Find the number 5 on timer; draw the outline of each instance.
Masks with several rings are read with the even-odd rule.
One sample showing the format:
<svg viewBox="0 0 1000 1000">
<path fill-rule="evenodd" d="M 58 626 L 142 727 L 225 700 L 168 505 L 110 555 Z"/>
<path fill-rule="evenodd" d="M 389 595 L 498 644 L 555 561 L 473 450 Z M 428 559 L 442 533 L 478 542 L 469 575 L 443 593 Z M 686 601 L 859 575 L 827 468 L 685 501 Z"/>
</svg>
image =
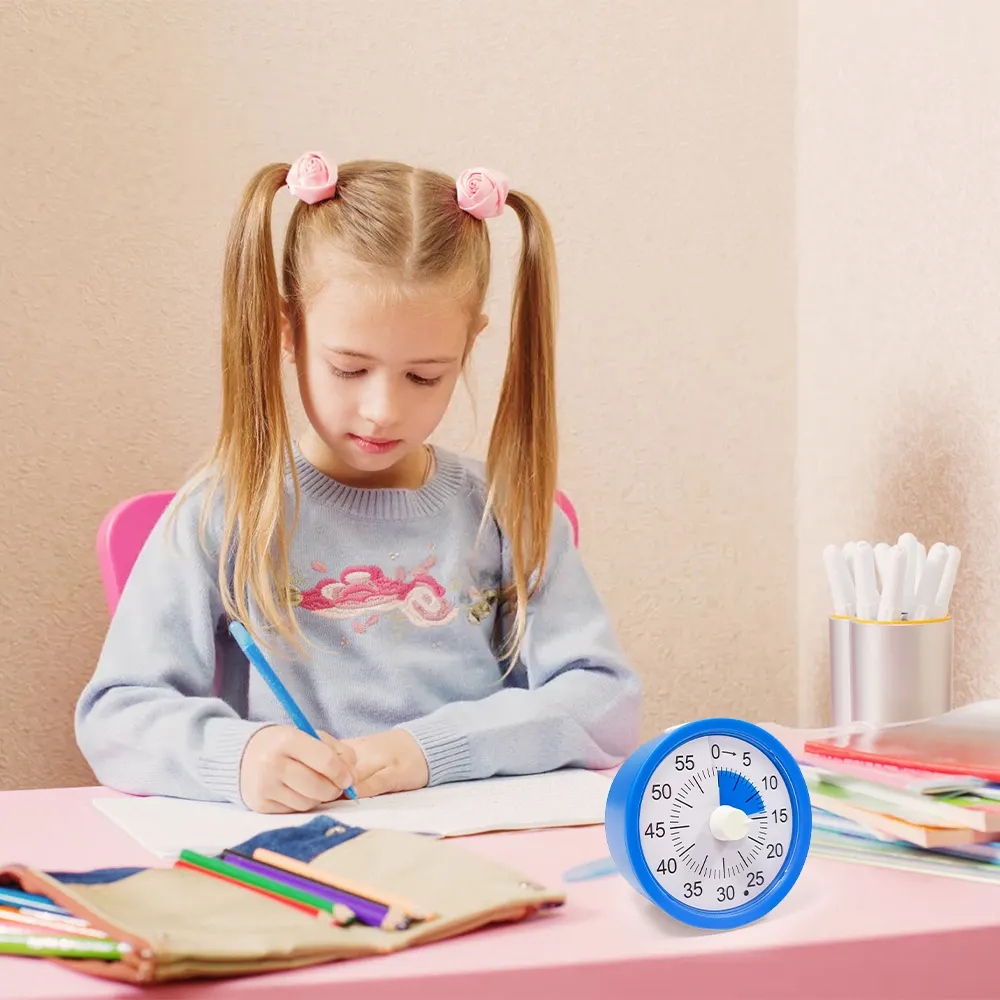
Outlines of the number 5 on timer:
<svg viewBox="0 0 1000 1000">
<path fill-rule="evenodd" d="M 800 874 L 810 845 L 812 824 L 809 794 L 800 769 L 789 751 L 767 731 L 738 719 L 714 718 L 685 724 L 643 745 L 624 762 L 612 782 L 606 805 L 605 828 L 609 849 L 617 869 L 636 890 L 676 919 L 702 928 L 732 928 L 752 922 L 770 911 L 784 898 Z"/>
</svg>

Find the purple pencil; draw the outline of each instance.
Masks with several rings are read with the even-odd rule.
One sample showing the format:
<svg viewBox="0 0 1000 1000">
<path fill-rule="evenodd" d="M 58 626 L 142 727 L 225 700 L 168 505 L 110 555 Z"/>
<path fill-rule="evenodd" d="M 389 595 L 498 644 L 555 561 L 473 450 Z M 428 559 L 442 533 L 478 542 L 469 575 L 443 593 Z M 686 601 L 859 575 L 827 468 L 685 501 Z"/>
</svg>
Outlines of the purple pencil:
<svg viewBox="0 0 1000 1000">
<path fill-rule="evenodd" d="M 248 871 L 255 873 L 336 903 L 340 903 L 350 908 L 362 923 L 387 929 L 405 929 L 409 922 L 405 916 L 383 905 L 325 885 L 316 881 L 287 872 L 281 869 L 247 857 L 237 852 L 226 850 L 222 860 Z"/>
</svg>

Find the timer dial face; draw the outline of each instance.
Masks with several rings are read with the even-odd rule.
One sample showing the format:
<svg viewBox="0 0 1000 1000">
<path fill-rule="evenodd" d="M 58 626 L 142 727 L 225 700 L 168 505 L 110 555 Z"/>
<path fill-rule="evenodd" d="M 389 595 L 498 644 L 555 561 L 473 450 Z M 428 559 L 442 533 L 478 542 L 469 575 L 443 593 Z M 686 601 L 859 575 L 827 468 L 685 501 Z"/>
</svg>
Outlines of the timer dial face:
<svg viewBox="0 0 1000 1000">
<path fill-rule="evenodd" d="M 781 771 L 758 746 L 736 736 L 721 734 L 698 736 L 673 749 L 655 768 L 644 788 L 639 813 L 639 842 L 651 876 L 667 894 L 687 906 L 706 911 L 725 911 L 753 901 L 775 881 L 789 855 L 793 831 L 791 795 Z"/>
</svg>

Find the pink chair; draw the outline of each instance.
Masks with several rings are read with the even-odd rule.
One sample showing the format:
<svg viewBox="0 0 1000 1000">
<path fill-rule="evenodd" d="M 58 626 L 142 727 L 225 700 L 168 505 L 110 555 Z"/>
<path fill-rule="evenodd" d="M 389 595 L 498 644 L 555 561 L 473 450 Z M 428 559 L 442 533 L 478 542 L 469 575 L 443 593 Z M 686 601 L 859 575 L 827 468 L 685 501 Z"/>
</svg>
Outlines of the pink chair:
<svg viewBox="0 0 1000 1000">
<path fill-rule="evenodd" d="M 97 556 L 109 615 L 113 615 L 128 576 L 150 532 L 174 496 L 174 491 L 161 491 L 137 495 L 123 501 L 110 510 L 99 527 L 97 539 Z M 579 546 L 579 522 L 574 506 L 567 496 L 561 491 L 556 494 L 556 502 L 569 519 L 573 532 L 574 545 Z"/>
<path fill-rule="evenodd" d="M 556 496 L 556 503 L 563 511 L 570 521 L 573 533 L 574 546 L 579 547 L 579 537 L 580 533 L 578 517 L 573 504 L 568 497 L 562 491 L 557 491 Z"/>
<path fill-rule="evenodd" d="M 173 490 L 143 494 L 124 500 L 109 511 L 99 527 L 97 538 L 97 557 L 109 614 L 113 615 L 125 583 L 138 555 L 150 532 L 174 496 Z"/>
</svg>

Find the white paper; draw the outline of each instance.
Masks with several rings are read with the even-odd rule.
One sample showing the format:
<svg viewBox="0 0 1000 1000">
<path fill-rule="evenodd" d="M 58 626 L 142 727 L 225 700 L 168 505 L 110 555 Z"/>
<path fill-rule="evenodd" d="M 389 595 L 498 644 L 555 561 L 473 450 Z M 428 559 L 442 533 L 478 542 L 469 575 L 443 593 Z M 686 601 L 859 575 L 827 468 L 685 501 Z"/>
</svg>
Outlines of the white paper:
<svg viewBox="0 0 1000 1000">
<path fill-rule="evenodd" d="M 232 847 L 264 831 L 305 823 L 319 815 L 327 815 L 353 826 L 399 830 L 448 837 L 495 831 L 603 824 L 606 801 L 611 782 L 607 775 L 580 769 L 567 769 L 535 775 L 502 777 L 446 784 L 417 790 L 341 802 L 329 809 L 305 814 L 258 814 L 234 805 L 157 797 L 95 797 L 93 805 L 151 853 L 161 858 L 174 859 L 185 849 L 212 855 Z"/>
</svg>

